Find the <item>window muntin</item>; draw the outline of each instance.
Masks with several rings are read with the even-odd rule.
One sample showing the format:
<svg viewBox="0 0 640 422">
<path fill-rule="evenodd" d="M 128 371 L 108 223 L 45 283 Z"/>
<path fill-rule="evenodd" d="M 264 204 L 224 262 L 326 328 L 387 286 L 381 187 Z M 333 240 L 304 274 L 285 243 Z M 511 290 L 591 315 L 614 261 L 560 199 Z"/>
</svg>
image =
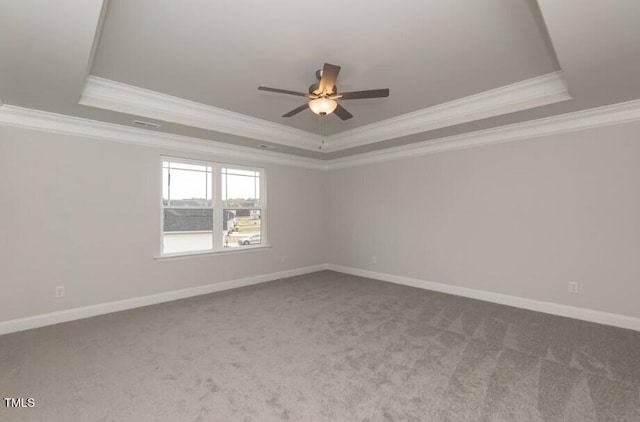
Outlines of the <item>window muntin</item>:
<svg viewBox="0 0 640 422">
<path fill-rule="evenodd" d="M 201 162 L 163 157 L 162 168 L 163 195 L 162 202 L 162 255 L 224 250 L 262 245 L 266 242 L 263 227 L 264 215 L 262 169 L 241 168 L 208 162 Z"/>
</svg>

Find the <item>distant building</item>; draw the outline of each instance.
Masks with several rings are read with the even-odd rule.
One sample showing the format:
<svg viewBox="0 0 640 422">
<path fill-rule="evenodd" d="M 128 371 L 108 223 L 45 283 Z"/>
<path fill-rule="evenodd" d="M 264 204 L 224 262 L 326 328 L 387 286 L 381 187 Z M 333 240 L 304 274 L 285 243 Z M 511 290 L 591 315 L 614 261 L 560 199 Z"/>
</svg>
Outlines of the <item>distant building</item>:
<svg viewBox="0 0 640 422">
<path fill-rule="evenodd" d="M 164 232 L 174 232 L 211 231 L 213 227 L 213 215 L 211 209 L 204 209 L 182 208 L 180 207 L 199 206 L 207 206 L 207 201 L 200 199 L 187 199 L 183 200 L 172 200 L 170 206 L 176 208 L 165 208 L 164 219 Z M 236 224 L 236 210 L 229 210 L 225 209 L 223 212 L 223 230 L 228 230 L 233 228 Z"/>
<path fill-rule="evenodd" d="M 211 209 L 190 209 L 166 208 L 164 215 L 164 231 L 167 232 L 192 231 L 211 231 L 213 228 L 213 217 Z"/>
</svg>

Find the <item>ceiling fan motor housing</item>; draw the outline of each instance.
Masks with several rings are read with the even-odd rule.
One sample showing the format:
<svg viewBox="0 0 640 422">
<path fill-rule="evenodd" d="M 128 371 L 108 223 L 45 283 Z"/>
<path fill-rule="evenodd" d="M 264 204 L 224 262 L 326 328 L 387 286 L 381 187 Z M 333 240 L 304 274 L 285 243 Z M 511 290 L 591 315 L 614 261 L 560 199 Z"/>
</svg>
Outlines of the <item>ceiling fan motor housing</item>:
<svg viewBox="0 0 640 422">
<path fill-rule="evenodd" d="M 313 84 L 309 86 L 309 94 L 314 95 L 320 95 L 323 93 L 322 92 L 319 88 L 319 82 Z M 335 84 L 331 92 L 327 92 L 325 96 L 330 96 L 337 95 L 338 91 L 338 87 Z"/>
</svg>

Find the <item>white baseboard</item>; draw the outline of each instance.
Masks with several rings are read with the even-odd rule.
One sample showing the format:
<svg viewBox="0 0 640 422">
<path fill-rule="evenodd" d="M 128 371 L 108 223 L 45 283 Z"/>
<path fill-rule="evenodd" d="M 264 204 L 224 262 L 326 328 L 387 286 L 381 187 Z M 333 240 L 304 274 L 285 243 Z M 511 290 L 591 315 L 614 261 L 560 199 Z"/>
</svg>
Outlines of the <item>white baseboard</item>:
<svg viewBox="0 0 640 422">
<path fill-rule="evenodd" d="M 471 298 L 535 311 L 602 324 L 640 331 L 640 319 L 632 317 L 584 308 L 508 295 L 447 284 L 400 276 L 343 266 L 328 264 L 327 269 L 343 273 L 414 287 Z"/>
<path fill-rule="evenodd" d="M 150 295 L 70 309 L 0 322 L 0 335 L 71 321 L 160 303 L 231 289 L 305 274 L 327 269 L 325 264 L 300 268 L 216 283 L 184 289 L 171 291 Z"/>
<path fill-rule="evenodd" d="M 447 284 L 330 264 L 321 264 L 312 266 L 283 271 L 178 290 L 65 310 L 0 322 L 0 335 L 116 312 L 230 289 L 306 274 L 327 269 L 344 273 L 419 288 L 506 305 L 556 315 L 640 331 L 640 319 L 632 317 L 589 309 L 513 296 Z"/>
</svg>

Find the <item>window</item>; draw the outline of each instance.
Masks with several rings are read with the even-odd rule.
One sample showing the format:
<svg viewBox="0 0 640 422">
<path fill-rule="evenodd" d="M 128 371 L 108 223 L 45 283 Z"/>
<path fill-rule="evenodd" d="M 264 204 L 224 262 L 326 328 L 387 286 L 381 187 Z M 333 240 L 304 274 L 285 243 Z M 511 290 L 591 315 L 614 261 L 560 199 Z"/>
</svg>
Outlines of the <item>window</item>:
<svg viewBox="0 0 640 422">
<path fill-rule="evenodd" d="M 224 219 L 223 224 L 223 248 L 229 248 L 261 243 L 262 223 L 260 195 L 260 172 L 257 171 L 223 167 L 221 171 L 222 180 L 221 187 L 222 202 Z"/>
<path fill-rule="evenodd" d="M 162 210 L 162 255 L 168 255 L 195 252 L 227 250 L 231 248 L 245 248 L 264 244 L 265 236 L 263 227 L 265 207 L 264 202 L 263 169 L 257 169 L 165 157 L 162 161 L 162 179 L 163 187 Z"/>
</svg>

